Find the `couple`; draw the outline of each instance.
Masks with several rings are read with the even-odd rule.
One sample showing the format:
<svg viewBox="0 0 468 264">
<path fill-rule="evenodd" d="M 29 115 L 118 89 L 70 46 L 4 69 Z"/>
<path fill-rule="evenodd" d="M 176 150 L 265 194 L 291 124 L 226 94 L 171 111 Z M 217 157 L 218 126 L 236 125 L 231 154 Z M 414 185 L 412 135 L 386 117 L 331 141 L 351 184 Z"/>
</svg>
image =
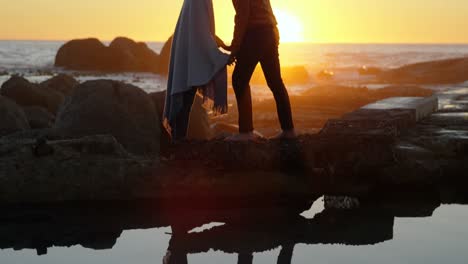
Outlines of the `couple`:
<svg viewBox="0 0 468 264">
<path fill-rule="evenodd" d="M 255 140 L 256 136 L 253 132 L 253 124 L 251 94 L 249 82 L 257 64 L 261 65 L 269 87 L 273 93 L 282 130 L 276 138 L 294 138 L 295 134 L 288 93 L 281 78 L 278 49 L 279 41 L 279 34 L 275 17 L 269 0 L 232 0 L 236 11 L 234 37 L 231 46 L 227 46 L 215 33 L 214 14 L 212 0 L 184 0 L 174 35 L 172 46 L 164 117 L 165 123 L 174 141 L 182 140 L 186 137 L 191 108 L 197 91 L 201 93 L 205 99 L 210 99 L 214 111 L 218 113 L 227 113 L 227 64 L 236 64 L 232 78 L 232 82 L 237 101 L 239 117 L 239 134 L 228 139 L 234 141 L 244 141 Z M 230 55 L 223 52 L 219 48 L 230 51 Z"/>
</svg>

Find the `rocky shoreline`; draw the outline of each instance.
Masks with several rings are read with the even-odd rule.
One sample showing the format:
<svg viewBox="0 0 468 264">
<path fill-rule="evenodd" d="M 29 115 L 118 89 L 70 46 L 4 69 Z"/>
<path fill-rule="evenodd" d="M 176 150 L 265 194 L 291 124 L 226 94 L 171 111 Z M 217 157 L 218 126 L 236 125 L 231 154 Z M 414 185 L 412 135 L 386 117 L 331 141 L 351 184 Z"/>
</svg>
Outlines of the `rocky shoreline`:
<svg viewBox="0 0 468 264">
<path fill-rule="evenodd" d="M 389 111 L 374 111 L 362 107 L 387 98 L 402 97 L 432 97 L 435 91 L 408 84 L 456 83 L 466 81 L 466 58 L 406 65 L 399 69 L 387 70 L 364 68 L 359 71 L 363 75 L 372 75 L 386 83 L 397 83 L 377 90 L 360 87 L 339 86 L 330 82 L 290 97 L 297 129 L 301 135 L 296 140 L 284 141 L 267 140 L 257 143 L 240 143 L 224 142 L 225 137 L 236 132 L 237 112 L 235 102 L 225 116 L 213 117 L 206 112 L 199 97 L 195 102 L 189 132 L 189 141 L 172 146 L 161 121 L 165 92 L 148 93 L 136 86 L 117 81 L 99 80 L 80 82 L 66 74 L 59 74 L 40 83 L 34 83 L 14 74 L 0 88 L 0 205 L 67 203 L 71 202 L 157 200 L 185 206 L 195 206 L 215 200 L 236 207 L 306 201 L 321 195 L 342 195 L 362 198 L 381 194 L 429 193 L 436 196 L 450 196 L 451 191 L 465 185 L 467 181 L 463 176 L 468 164 L 468 91 L 465 87 L 435 93 L 441 103 L 438 112 L 420 119 L 418 111 L 396 108 Z M 146 45 L 126 38 L 117 38 L 106 46 L 96 39 L 73 40 L 63 45 L 57 53 L 55 66 L 70 70 L 108 72 L 149 72 L 162 75 L 167 74 L 171 39 L 164 45 L 160 55 L 154 52 Z M 258 132 L 268 137 L 278 132 L 276 112 L 272 98 L 254 102 L 255 124 Z M 293 67 L 284 73 L 286 82 L 308 83 L 309 77 L 304 67 Z M 252 82 L 263 82 L 257 71 Z"/>
<path fill-rule="evenodd" d="M 230 131 L 212 131 L 214 139 L 169 145 L 161 127 L 160 115 L 162 95 L 149 95 L 137 87 L 114 81 L 99 80 L 79 84 L 62 75 L 41 84 L 33 84 L 15 76 L 1 87 L 1 114 L 9 117 L 1 124 L 0 153 L 0 204 L 31 204 L 96 201 L 164 200 L 173 203 L 196 205 L 215 199 L 237 206 L 270 203 L 288 203 L 288 200 L 308 199 L 324 194 L 363 197 L 384 192 L 401 193 L 439 190 L 466 183 L 463 172 L 467 169 L 468 123 L 467 118 L 466 89 L 437 94 L 442 103 L 440 111 L 418 122 L 414 121 L 415 113 L 396 110 L 385 114 L 362 113 L 361 106 L 386 97 L 433 94 L 423 89 L 394 87 L 379 91 L 354 90 L 355 98 L 344 93 L 342 101 L 330 91 L 340 94 L 340 88 L 323 88 L 304 98 L 316 98 L 317 102 L 329 96 L 336 99 L 337 118 L 328 122 L 318 134 L 301 136 L 295 141 L 268 141 L 257 143 L 227 143 L 221 138 Z M 52 127 L 31 130 L 32 121 L 27 119 L 22 107 L 42 107 L 48 111 L 55 109 Z M 62 104 L 50 104 L 48 93 L 61 94 Z"/>
</svg>

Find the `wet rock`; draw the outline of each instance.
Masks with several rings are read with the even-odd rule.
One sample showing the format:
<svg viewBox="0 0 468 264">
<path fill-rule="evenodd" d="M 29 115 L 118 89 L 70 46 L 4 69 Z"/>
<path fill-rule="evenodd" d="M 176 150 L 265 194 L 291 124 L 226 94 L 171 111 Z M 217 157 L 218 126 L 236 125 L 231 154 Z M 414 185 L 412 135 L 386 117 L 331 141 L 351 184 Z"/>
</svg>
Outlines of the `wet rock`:
<svg viewBox="0 0 468 264">
<path fill-rule="evenodd" d="M 301 134 L 316 134 L 331 119 L 340 119 L 343 115 L 354 111 L 366 105 L 385 98 L 405 96 L 406 97 L 424 97 L 433 95 L 432 90 L 414 86 L 390 86 L 380 89 L 369 89 L 365 87 L 352 87 L 333 85 L 325 85 L 312 88 L 297 96 L 292 94 L 290 98 L 294 121 L 297 132 Z M 280 130 L 277 115 L 276 105 L 273 99 L 267 99 L 257 102 L 253 102 L 254 122 L 256 130 L 268 137 L 276 135 Z M 235 105 L 229 108 L 229 114 L 216 118 L 216 122 L 228 124 L 238 124 L 237 106 Z"/>
<path fill-rule="evenodd" d="M 52 155 L 54 151 L 54 149 L 52 146 L 48 145 L 46 139 L 42 138 L 37 140 L 35 145 L 33 147 L 33 152 L 36 157 L 41 157 L 45 156 Z"/>
<path fill-rule="evenodd" d="M 40 83 L 40 86 L 46 88 L 54 90 L 61 93 L 66 96 L 70 95 L 75 87 L 80 83 L 76 80 L 76 79 L 69 75 L 65 74 L 58 74 L 50 79 Z"/>
<path fill-rule="evenodd" d="M 61 130 L 64 134 L 72 136 L 80 136 L 102 134 L 111 134 L 128 150 L 133 153 L 140 154 L 158 154 L 160 145 L 161 123 L 160 119 L 153 102 L 148 94 L 141 89 L 137 87 L 119 82 L 106 80 L 99 80 L 95 81 L 88 81 L 76 87 L 73 93 L 67 100 L 57 116 L 54 128 Z"/>
<path fill-rule="evenodd" d="M 48 88 L 42 88 L 38 85 L 30 82 L 24 78 L 19 76 L 13 76 L 1 86 L 0 94 L 13 100 L 19 105 L 24 106 L 38 106 L 46 108 L 50 113 L 56 113 L 58 109 L 64 100 L 64 96 L 60 93 Z"/>
<path fill-rule="evenodd" d="M 6 97 L 0 96 L 0 137 L 17 131 L 26 130 L 30 128 L 28 121 L 25 114 L 21 108 L 12 101 Z"/>
<path fill-rule="evenodd" d="M 427 84 L 449 84 L 460 83 L 468 80 L 468 58 L 458 58 L 456 59 L 451 59 L 418 63 L 404 66 L 403 67 L 386 71 L 379 75 L 379 79 L 382 81 L 392 83 Z"/>
<path fill-rule="evenodd" d="M 56 56 L 55 62 L 55 66 L 75 70 L 97 71 L 120 72 L 130 71 L 139 72 L 158 72 L 159 66 L 159 55 L 153 51 L 144 43 L 139 43 L 127 38 L 119 37 L 112 41 L 108 48 L 97 39 L 89 39 L 73 40 L 63 45 L 59 50 Z"/>
<path fill-rule="evenodd" d="M 7 204 L 79 201 L 106 201 L 113 200 L 117 201 L 141 199 L 152 195 L 149 190 L 153 189 L 153 195 L 157 195 L 151 180 L 154 172 L 153 161 L 133 157 L 111 136 L 94 136 L 77 139 L 52 141 L 42 140 L 0 141 L 0 197 L 1 204 Z"/>
<path fill-rule="evenodd" d="M 54 125 L 55 116 L 52 114 L 46 109 L 42 107 L 36 106 L 30 106 L 28 107 L 24 107 L 23 109 L 25 113 L 31 128 L 34 129 L 50 128 Z"/>
</svg>

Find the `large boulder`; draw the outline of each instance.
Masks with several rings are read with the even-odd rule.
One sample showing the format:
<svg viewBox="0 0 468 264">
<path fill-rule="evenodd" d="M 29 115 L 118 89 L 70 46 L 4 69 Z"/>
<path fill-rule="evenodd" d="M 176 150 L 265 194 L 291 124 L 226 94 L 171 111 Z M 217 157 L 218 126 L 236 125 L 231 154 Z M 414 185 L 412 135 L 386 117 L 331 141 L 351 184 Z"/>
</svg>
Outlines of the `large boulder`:
<svg viewBox="0 0 468 264">
<path fill-rule="evenodd" d="M 121 71 L 149 72 L 158 72 L 159 55 L 149 48 L 145 43 L 141 42 L 136 42 L 130 39 L 122 37 L 118 37 L 111 42 L 109 48 L 111 52 L 115 58 L 121 58 L 117 65 L 119 65 Z"/>
<path fill-rule="evenodd" d="M 389 70 L 384 72 L 379 75 L 379 79 L 385 82 L 394 83 L 421 84 L 447 84 L 460 83 L 468 80 L 468 58 L 459 58 L 455 59 L 451 59 L 418 63 L 404 66 L 400 68 Z"/>
<path fill-rule="evenodd" d="M 160 119 L 153 102 L 148 94 L 141 89 L 137 87 L 120 82 L 105 80 L 97 80 L 83 83 L 76 87 L 72 95 L 68 98 L 58 114 L 55 123 L 55 127 L 67 135 L 74 136 L 81 136 L 101 134 L 112 134 L 127 150 L 136 154 L 159 154 L 161 127 Z"/>
<path fill-rule="evenodd" d="M 25 113 L 29 123 L 30 127 L 34 129 L 51 128 L 53 125 L 55 118 L 55 116 L 45 109 L 45 108 L 37 106 L 29 106 L 23 108 L 24 112 Z"/>
<path fill-rule="evenodd" d="M 21 108 L 9 99 L 2 96 L 0 96 L 0 137 L 17 131 L 25 130 L 30 128 L 26 117 L 24 113 Z"/>
<path fill-rule="evenodd" d="M 60 67 L 64 67 L 68 69 L 78 70 L 103 71 L 112 66 L 108 61 L 109 57 L 107 47 L 97 39 L 93 38 L 85 39 L 72 40 L 64 44 L 57 52 L 55 60 L 55 66 Z"/>
<path fill-rule="evenodd" d="M 55 62 L 55 66 L 62 67 L 74 70 L 103 71 L 110 72 L 153 72 L 157 73 L 159 69 L 159 55 L 148 47 L 145 43 L 139 42 L 138 43 L 130 39 L 122 37 L 118 37 L 112 41 L 108 47 L 106 46 L 97 39 L 91 39 L 73 40 L 63 45 L 59 50 L 56 56 Z"/>
<path fill-rule="evenodd" d="M 13 76 L 1 86 L 0 94 L 13 100 L 19 105 L 24 106 L 40 106 L 45 108 L 52 113 L 56 113 L 58 109 L 64 100 L 64 96 L 60 93 L 46 87 L 45 88 L 33 83 L 31 83 L 23 77 L 17 76 Z"/>
<path fill-rule="evenodd" d="M 59 74 L 41 83 L 40 84 L 41 87 L 54 90 L 61 93 L 66 96 L 70 95 L 75 87 L 80 83 L 76 80 L 76 79 L 69 75 L 65 74 Z"/>
</svg>

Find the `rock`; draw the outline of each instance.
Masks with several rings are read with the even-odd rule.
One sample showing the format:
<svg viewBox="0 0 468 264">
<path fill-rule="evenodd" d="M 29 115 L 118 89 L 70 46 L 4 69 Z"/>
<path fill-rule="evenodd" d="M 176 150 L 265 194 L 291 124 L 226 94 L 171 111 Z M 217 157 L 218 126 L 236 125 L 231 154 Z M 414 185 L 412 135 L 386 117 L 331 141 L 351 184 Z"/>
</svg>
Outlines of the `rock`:
<svg viewBox="0 0 468 264">
<path fill-rule="evenodd" d="M 158 73 L 165 75 L 169 74 L 168 73 L 169 66 L 171 53 L 171 49 L 173 40 L 173 36 L 171 36 L 166 42 L 162 49 L 160 53 L 160 57 L 159 68 Z"/>
<path fill-rule="evenodd" d="M 23 108 L 24 112 L 25 113 L 31 128 L 34 129 L 50 128 L 54 125 L 55 116 L 45 109 L 45 108 L 37 106 L 28 106 L 30 107 L 25 107 Z"/>
<path fill-rule="evenodd" d="M 92 38 L 84 39 L 73 40 L 66 43 L 58 50 L 55 60 L 55 66 L 75 70 L 104 71 L 113 66 L 108 61 L 108 51 L 105 45 L 101 43 L 98 39 Z"/>
<path fill-rule="evenodd" d="M 379 79 L 382 81 L 392 83 L 421 84 L 449 84 L 460 83 L 468 80 L 468 58 L 458 58 L 456 59 L 451 59 L 418 63 L 404 66 L 399 68 L 386 71 L 379 75 Z"/>
<path fill-rule="evenodd" d="M 130 39 L 122 37 L 118 37 L 111 42 L 109 49 L 115 56 L 121 58 L 119 71 L 151 72 L 158 72 L 159 64 L 159 55 L 153 51 L 144 43 L 140 42 L 138 43 Z"/>
<path fill-rule="evenodd" d="M 319 72 L 316 75 L 316 77 L 320 80 L 324 80 L 328 81 L 333 79 L 335 74 L 334 73 L 334 72 L 327 70 L 323 70 Z"/>
<path fill-rule="evenodd" d="M 65 74 L 58 74 L 50 79 L 40 83 L 40 86 L 46 88 L 54 90 L 61 93 L 66 96 L 70 95 L 75 87 L 80 83 L 76 80 L 76 79 L 69 75 Z"/>
<path fill-rule="evenodd" d="M 159 92 L 155 92 L 149 93 L 149 95 L 153 101 L 154 104 L 156 108 L 156 110 L 161 119 L 162 119 L 163 114 L 165 105 L 166 91 L 161 91 Z"/>
<path fill-rule="evenodd" d="M 129 71 L 138 72 L 152 72 L 157 73 L 159 69 L 159 55 L 153 51 L 144 43 L 140 42 L 138 43 L 130 39 L 122 37 L 118 37 L 112 41 L 109 47 L 106 46 L 97 39 L 91 39 L 73 40 L 63 45 L 59 50 L 56 56 L 55 62 L 55 66 L 64 67 L 68 69 L 77 70 L 117 72 L 125 72 Z"/>
<path fill-rule="evenodd" d="M 196 94 L 193 104 L 189 122 L 187 139 L 196 140 L 207 140 L 213 137 L 213 131 L 211 128 L 211 122 L 206 110 L 203 105 L 203 98 Z M 165 91 L 161 92 L 156 92 L 150 94 L 156 107 L 160 117 L 162 117 L 164 109 L 166 92 Z"/>
<path fill-rule="evenodd" d="M 363 76 L 370 75 L 374 75 L 374 76 L 379 74 L 382 73 L 382 69 L 376 67 L 372 67 L 362 66 L 362 67 L 358 69 L 358 73 Z"/>
<path fill-rule="evenodd" d="M 171 137 L 168 131 L 164 128 L 163 121 L 163 115 L 165 104 L 166 91 L 162 91 L 160 92 L 154 92 L 149 94 L 152 100 L 156 110 L 157 114 L 161 121 L 161 128 L 160 147 L 160 151 L 162 155 L 167 155 L 171 144 Z"/>
<path fill-rule="evenodd" d="M 146 92 L 139 88 L 134 86 L 119 82 L 107 80 L 95 80 L 86 82 L 77 86 L 72 94 L 66 101 L 56 118 L 55 127 L 67 135 L 76 136 L 80 136 L 102 134 L 111 134 L 129 151 L 136 154 L 158 154 L 160 145 L 161 125 L 159 116 L 157 113 L 153 102 Z"/>
<path fill-rule="evenodd" d="M 56 113 L 58 109 L 64 100 L 64 96 L 60 93 L 48 88 L 42 88 L 38 85 L 30 82 L 24 78 L 19 76 L 13 76 L 1 86 L 0 94 L 13 100 L 19 105 L 24 106 L 40 106 L 45 108 L 52 113 Z"/>
<path fill-rule="evenodd" d="M 14 132 L 23 130 L 30 129 L 26 116 L 22 109 L 12 101 L 6 97 L 0 96 L 0 137 Z"/>
<path fill-rule="evenodd" d="M 369 89 L 365 87 L 356 87 L 332 85 L 319 85 L 304 92 L 300 95 L 290 95 L 290 98 L 294 121 L 296 129 L 299 134 L 315 134 L 331 119 L 339 119 L 345 114 L 356 110 L 365 105 L 390 97 L 427 97 L 433 94 L 433 90 L 422 88 L 417 86 L 395 85 L 379 89 Z M 276 104 L 273 98 L 263 100 L 253 101 L 253 108 L 255 129 L 267 137 L 270 137 L 278 134 L 280 128 L 277 116 Z M 215 118 L 217 123 L 234 124 L 238 124 L 237 106 L 234 104 L 229 110 L 229 114 Z"/>
<path fill-rule="evenodd" d="M 140 199 L 158 196 L 157 192 L 149 192 L 156 187 L 151 185 L 154 172 L 153 161 L 134 157 L 124 150 L 122 146 L 111 136 L 104 135 L 68 140 L 49 141 L 45 140 L 17 141 L 0 142 L 0 200 L 2 204 L 34 203 L 49 202 L 55 203 L 59 202 L 82 201 L 120 201 Z"/>
</svg>

